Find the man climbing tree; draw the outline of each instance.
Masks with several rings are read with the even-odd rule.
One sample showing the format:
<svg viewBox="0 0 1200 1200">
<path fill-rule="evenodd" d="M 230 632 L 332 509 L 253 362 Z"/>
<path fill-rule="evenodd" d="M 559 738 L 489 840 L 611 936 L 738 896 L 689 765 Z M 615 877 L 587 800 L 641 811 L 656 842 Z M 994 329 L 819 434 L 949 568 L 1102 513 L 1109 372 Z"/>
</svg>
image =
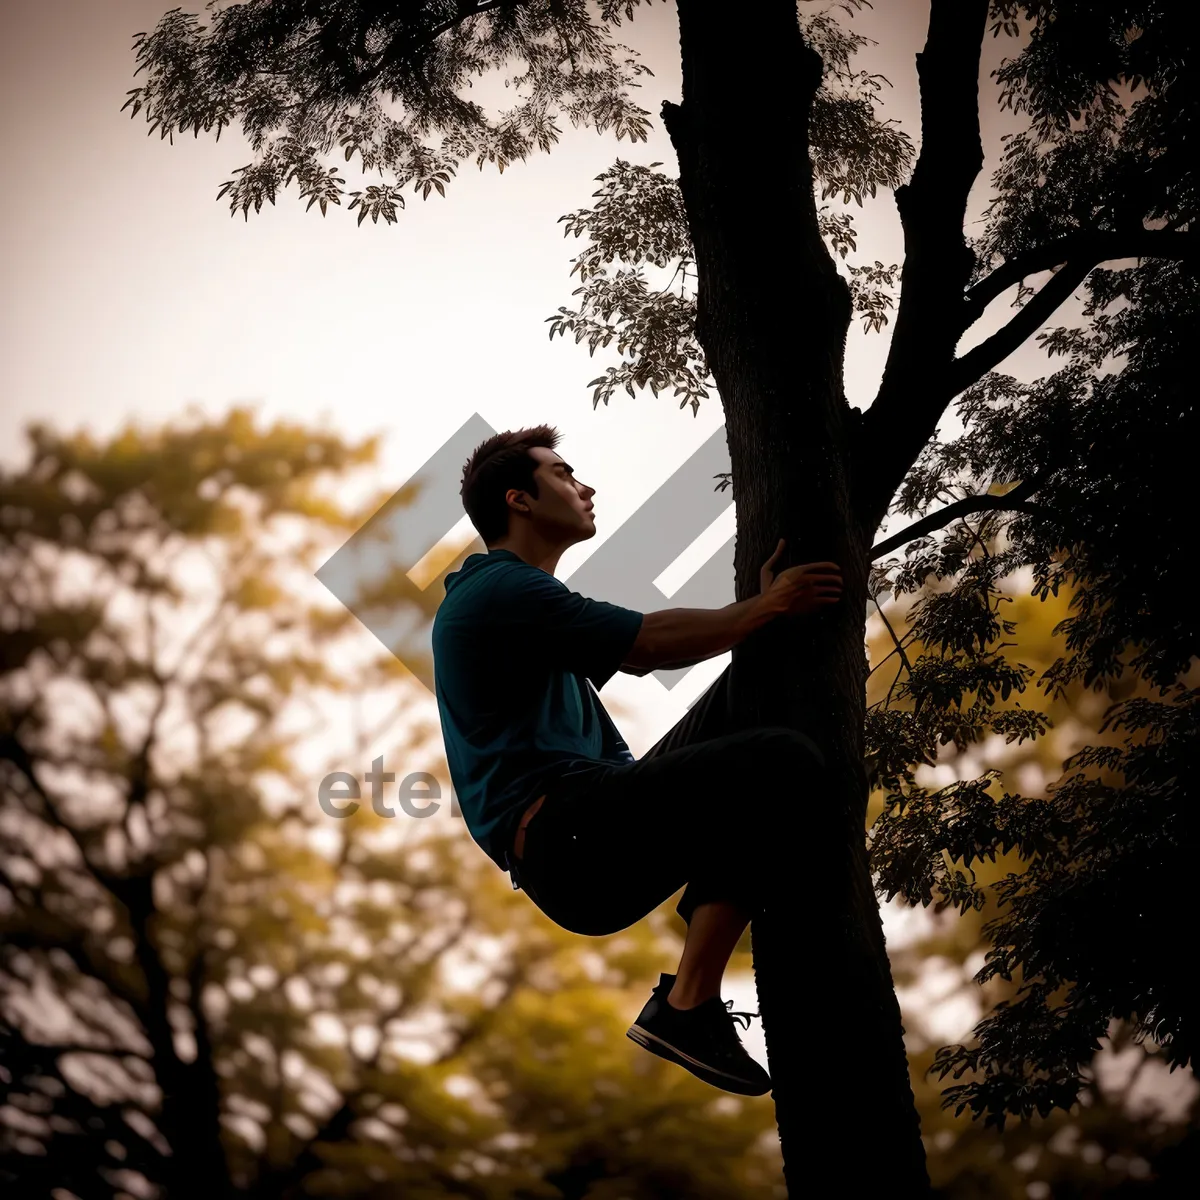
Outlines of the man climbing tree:
<svg viewBox="0 0 1200 1200">
<path fill-rule="evenodd" d="M 595 346 L 616 340 L 630 356 L 607 382 L 670 389 L 697 404 L 710 371 L 724 410 L 738 528 L 734 565 L 737 597 L 750 599 L 781 532 L 788 538 L 779 566 L 832 560 L 842 567 L 845 600 L 818 621 L 775 621 L 736 646 L 728 678 L 729 705 L 741 726 L 803 730 L 826 755 L 820 806 L 803 805 L 805 780 L 791 781 L 786 840 L 821 839 L 804 894 L 787 893 L 752 924 L 756 973 L 786 1173 L 810 1170 L 811 1147 L 838 1144 L 849 1111 L 869 1129 L 873 1150 L 839 1163 L 839 1189 L 849 1194 L 921 1195 L 929 1188 L 901 1027 L 864 838 L 867 797 L 863 624 L 874 535 L 956 395 L 969 392 L 1041 328 L 1100 265 L 1128 258 L 1194 258 L 1196 199 L 1185 95 L 1194 40 L 1183 5 L 1045 0 L 929 0 L 927 42 L 916 63 L 921 106 L 920 156 L 894 124 L 877 116 L 875 78 L 848 65 L 863 39 L 806 1 L 772 0 L 737 7 L 678 0 L 683 97 L 661 110 L 678 159 L 678 181 L 623 164 L 630 205 L 594 236 L 586 268 L 595 311 L 559 321 Z M 650 116 L 629 98 L 640 64 L 612 35 L 636 0 L 525 0 L 248 3 L 217 6 L 210 26 L 175 10 L 137 44 L 147 79 L 128 102 L 164 134 L 242 123 L 257 157 L 220 191 L 244 215 L 294 181 L 309 206 L 339 204 L 342 179 L 320 160 L 338 147 L 394 178 L 351 194 L 358 219 L 394 221 L 404 187 L 439 195 L 464 160 L 505 166 L 559 140 L 555 116 L 641 140 Z M 866 412 L 847 403 L 843 375 L 846 334 L 855 309 L 881 324 L 894 272 L 853 265 L 844 279 L 833 257 L 856 249 L 850 214 L 819 209 L 814 187 L 848 201 L 894 188 L 906 251 L 886 369 Z M 984 238 L 970 245 L 963 230 L 968 197 L 983 165 L 979 110 L 980 54 L 991 10 L 994 34 L 1028 40 L 1016 69 L 1002 71 L 1000 101 L 1028 114 L 1030 130 L 1008 144 Z M 970 513 L 1036 501 L 1063 468 L 1052 437 L 1005 439 L 1032 452 L 1004 463 L 970 461 L 972 476 L 1011 487 L 1005 495 L 970 495 L 897 535 L 892 548 Z M 694 296 L 650 295 L 635 271 L 615 281 L 596 269 L 615 260 L 691 267 Z M 517 61 L 513 107 L 494 119 L 461 94 L 471 77 Z M 958 345 L 994 304 L 1015 291 L 1023 304 L 991 334 L 961 353 Z M 796 929 L 804 925 L 809 959 L 832 987 L 795 994 Z M 810 1104 L 809 1079 L 821 1080 L 822 1104 Z M 917 490 L 941 494 L 926 470 Z M 805 920 L 819 896 L 824 921 Z M 1034 290 L 1024 280 L 1054 272 Z"/>
<path fill-rule="evenodd" d="M 596 694 L 618 669 L 635 675 L 697 663 L 731 650 L 778 616 L 815 614 L 841 597 L 840 571 L 834 562 L 798 566 L 773 574 L 783 541 L 761 571 L 758 595 L 717 610 L 677 608 L 645 614 L 573 593 L 552 574 L 566 548 L 595 536 L 594 489 L 582 483 L 556 451 L 558 431 L 543 426 L 493 435 L 479 446 L 463 468 L 463 506 L 487 547 L 450 576 L 433 627 L 436 692 L 449 768 L 465 820 L 474 838 L 553 921 L 574 932 L 601 936 L 629 927 L 687 884 L 676 910 L 689 929 L 678 973 L 665 975 L 627 1035 L 648 1050 L 731 1092 L 758 1096 L 771 1088 L 766 1071 L 746 1053 L 733 1026 L 734 1015 L 719 998 L 723 971 L 746 925 L 784 874 L 786 859 L 771 860 L 782 843 L 779 811 L 796 783 L 819 805 L 824 756 L 807 736 L 787 728 L 740 728 L 730 702 L 728 668 L 675 727 L 636 762 Z"/>
</svg>

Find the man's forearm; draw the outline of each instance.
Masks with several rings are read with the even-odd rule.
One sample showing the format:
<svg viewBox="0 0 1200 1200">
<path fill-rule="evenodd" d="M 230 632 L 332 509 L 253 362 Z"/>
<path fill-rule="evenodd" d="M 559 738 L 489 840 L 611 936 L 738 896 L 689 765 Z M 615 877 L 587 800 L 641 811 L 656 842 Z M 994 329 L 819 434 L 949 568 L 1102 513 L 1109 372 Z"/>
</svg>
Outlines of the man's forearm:
<svg viewBox="0 0 1200 1200">
<path fill-rule="evenodd" d="M 667 670 L 679 670 L 694 666 L 716 656 L 710 655 L 661 663 L 654 667 L 645 666 L 641 667 L 632 667 L 627 663 L 623 663 L 620 669 L 624 672 L 639 677 L 644 676 L 656 671 Z"/>
<path fill-rule="evenodd" d="M 623 665 L 647 670 L 672 669 L 701 662 L 728 651 L 778 614 L 777 607 L 762 594 L 718 609 L 671 609 L 645 614 L 641 630 Z"/>
</svg>

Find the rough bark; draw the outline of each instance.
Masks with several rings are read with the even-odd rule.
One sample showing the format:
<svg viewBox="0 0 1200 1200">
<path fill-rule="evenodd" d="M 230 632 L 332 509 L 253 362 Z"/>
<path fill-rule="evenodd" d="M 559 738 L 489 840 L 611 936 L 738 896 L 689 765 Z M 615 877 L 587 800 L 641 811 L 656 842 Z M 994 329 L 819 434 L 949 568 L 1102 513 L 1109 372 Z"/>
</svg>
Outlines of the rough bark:
<svg viewBox="0 0 1200 1200">
<path fill-rule="evenodd" d="M 819 234 L 808 146 L 808 116 L 821 73 L 820 58 L 802 41 L 793 0 L 769 0 L 741 9 L 733 22 L 721 5 L 679 0 L 683 103 L 663 106 L 663 120 L 675 146 L 699 276 L 697 333 L 723 400 L 738 520 L 735 565 L 738 598 L 757 592 L 759 568 L 781 535 L 788 539 L 786 563 L 833 559 L 844 569 L 844 601 L 836 610 L 805 620 L 776 622 L 733 652 L 734 694 L 740 715 L 756 723 L 803 729 L 818 738 L 830 760 L 824 779 L 779 780 L 778 787 L 796 803 L 782 832 L 803 865 L 752 931 L 755 967 L 789 1191 L 799 1196 L 816 1168 L 812 1146 L 822 1147 L 819 1170 L 830 1170 L 826 1148 L 843 1144 L 847 1119 L 862 1123 L 871 1150 L 836 1164 L 839 1193 L 924 1196 L 928 1182 L 900 1020 L 865 849 L 866 786 L 863 761 L 865 655 L 863 621 L 871 533 L 855 515 L 852 467 L 860 421 L 844 400 L 842 365 L 851 312 L 849 295 Z"/>
</svg>

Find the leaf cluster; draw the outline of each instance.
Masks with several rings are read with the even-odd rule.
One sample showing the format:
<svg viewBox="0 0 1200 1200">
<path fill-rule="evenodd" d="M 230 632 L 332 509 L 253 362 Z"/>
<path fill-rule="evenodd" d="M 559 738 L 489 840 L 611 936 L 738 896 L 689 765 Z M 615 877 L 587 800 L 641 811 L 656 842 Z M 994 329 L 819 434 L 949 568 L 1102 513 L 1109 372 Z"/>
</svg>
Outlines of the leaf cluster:
<svg viewBox="0 0 1200 1200">
<path fill-rule="evenodd" d="M 577 344 L 586 340 L 590 355 L 615 341 L 622 360 L 586 385 L 593 389 L 593 405 L 606 404 L 621 387 L 632 397 L 637 389 L 649 387 L 654 395 L 668 389 L 695 413 L 716 386 L 694 332 L 696 315 L 695 258 L 678 181 L 655 170 L 661 163 L 642 166 L 621 160 L 597 177 L 596 206 L 562 216 L 564 236 L 587 237 L 586 247 L 572 259 L 572 275 L 579 273 L 581 286 L 571 294 L 582 297 L 576 310 L 563 306 L 549 319 L 550 335 L 573 333 Z M 852 56 L 870 41 L 826 10 L 800 16 L 806 37 L 823 58 L 823 77 L 810 116 L 811 161 L 824 198 L 840 194 L 842 204 L 899 184 L 911 160 L 912 146 L 904 133 L 875 113 L 886 80 L 851 69 Z M 853 309 L 862 315 L 865 331 L 881 331 L 893 306 L 900 267 L 879 262 L 847 265 Z M 851 214 L 827 204 L 818 213 L 821 234 L 832 252 L 844 260 L 858 245 Z M 673 271 L 663 287 L 652 288 L 644 270 L 648 267 Z M 849 15 L 861 5 L 841 5 Z"/>
<path fill-rule="evenodd" d="M 631 98 L 639 77 L 650 72 L 633 51 L 614 40 L 613 31 L 640 0 L 603 3 L 598 24 L 585 0 L 479 0 L 475 3 L 449 3 L 445 0 L 370 0 L 361 4 L 335 0 L 218 0 L 208 24 L 176 8 L 134 39 L 137 73 L 146 72 L 146 82 L 130 91 L 124 107 L 165 138 L 191 130 L 194 136 L 239 124 L 256 156 L 218 191 L 245 218 L 294 182 L 308 207 L 340 205 L 345 180 L 321 160 L 340 149 L 347 163 L 358 154 L 363 172 L 378 171 L 385 180 L 349 194 L 359 220 L 394 222 L 408 187 L 426 199 L 433 189 L 441 195 L 464 161 L 504 168 L 538 150 L 546 152 L 560 139 L 560 118 L 637 142 L 647 140 L 650 114 Z M 524 70 L 505 79 L 515 103 L 493 116 L 463 95 L 472 82 L 518 59 Z"/>
</svg>

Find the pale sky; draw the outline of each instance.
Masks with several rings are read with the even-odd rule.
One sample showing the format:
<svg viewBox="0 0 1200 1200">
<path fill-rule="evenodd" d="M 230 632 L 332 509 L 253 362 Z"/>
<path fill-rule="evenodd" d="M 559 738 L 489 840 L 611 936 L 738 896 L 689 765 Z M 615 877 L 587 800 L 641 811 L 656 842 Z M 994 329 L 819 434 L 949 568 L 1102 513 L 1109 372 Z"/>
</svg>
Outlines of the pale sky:
<svg viewBox="0 0 1200 1200">
<path fill-rule="evenodd" d="M 20 429 L 32 417 L 108 435 L 131 417 L 151 423 L 178 416 L 192 403 L 216 417 L 233 403 L 254 402 L 263 415 L 333 425 L 347 438 L 385 432 L 380 483 L 398 486 L 474 411 L 498 429 L 549 420 L 564 432 L 563 452 L 598 493 L 598 537 L 568 553 L 559 571 L 564 579 L 722 423 L 715 395 L 695 415 L 667 396 L 621 394 L 594 411 L 586 382 L 618 359 L 559 339 L 549 344 L 545 319 L 561 305 L 574 306 L 570 259 L 584 243 L 563 238 L 558 216 L 591 205 L 594 178 L 618 157 L 675 170 L 675 153 L 657 117 L 662 98 L 678 99 L 680 82 L 675 6 L 655 2 L 618 33 L 653 68 L 639 98 L 655 119 L 648 146 L 568 127 L 555 150 L 498 172 L 467 165 L 441 198 L 409 199 L 396 224 L 355 224 L 355 214 L 332 208 L 325 219 L 290 192 L 246 221 L 214 196 L 252 153 L 236 131 L 166 142 L 119 110 L 135 79 L 132 36 L 152 27 L 169 6 L 162 0 L 11 0 L 0 11 L 0 92 L 11 183 L 0 198 L 6 288 L 0 359 L 0 451 L 11 461 L 21 446 Z M 893 83 L 887 112 L 919 139 L 913 56 L 925 39 L 923 3 L 880 5 L 860 26 L 882 42 L 861 56 L 861 66 L 886 73 Z M 658 739 L 724 661 L 706 664 L 668 694 L 655 679 L 618 677 L 605 693 L 637 711 L 624 730 L 636 754 Z M 855 324 L 847 358 L 848 395 L 860 407 L 869 404 L 886 354 L 887 333 L 865 336 Z M 890 195 L 883 195 L 858 215 L 861 259 L 901 260 L 900 230 Z M 360 175 L 346 163 L 347 192 Z"/>
</svg>

